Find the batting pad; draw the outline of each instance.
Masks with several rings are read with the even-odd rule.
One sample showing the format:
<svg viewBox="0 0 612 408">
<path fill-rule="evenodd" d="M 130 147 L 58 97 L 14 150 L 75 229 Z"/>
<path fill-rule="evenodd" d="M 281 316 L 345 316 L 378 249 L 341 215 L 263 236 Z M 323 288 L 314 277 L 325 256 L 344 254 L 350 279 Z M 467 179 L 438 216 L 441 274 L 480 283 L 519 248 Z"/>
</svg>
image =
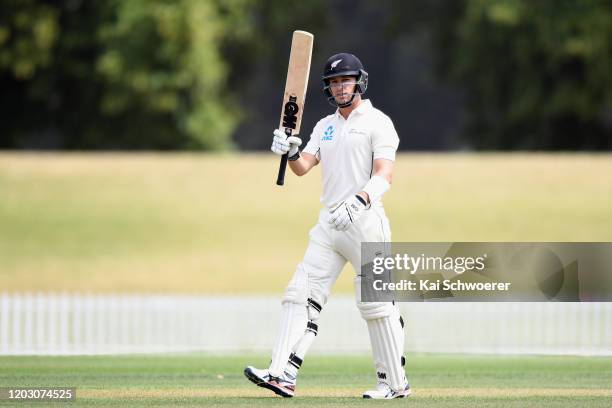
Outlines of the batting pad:
<svg viewBox="0 0 612 408">
<path fill-rule="evenodd" d="M 367 324 L 373 351 L 374 361 L 379 381 L 386 382 L 393 390 L 399 390 L 405 388 L 405 374 L 402 362 L 402 357 L 404 346 L 404 334 L 403 329 L 399 320 L 399 313 L 392 316 L 385 317 L 367 321 Z"/>
<path fill-rule="evenodd" d="M 281 376 L 291 353 L 298 340 L 303 336 L 307 326 L 308 317 L 306 305 L 283 301 L 280 328 L 272 355 L 272 361 L 269 369 L 271 375 L 277 377 Z"/>
<path fill-rule="evenodd" d="M 305 331 L 302 336 L 298 341 L 293 352 L 299 358 L 303 360 L 307 352 L 318 333 L 318 321 L 320 314 L 320 307 L 318 303 L 316 303 L 316 308 L 309 304 L 307 311 L 307 315 L 309 320 Z M 314 301 L 312 299 L 308 299 L 309 303 Z"/>
</svg>

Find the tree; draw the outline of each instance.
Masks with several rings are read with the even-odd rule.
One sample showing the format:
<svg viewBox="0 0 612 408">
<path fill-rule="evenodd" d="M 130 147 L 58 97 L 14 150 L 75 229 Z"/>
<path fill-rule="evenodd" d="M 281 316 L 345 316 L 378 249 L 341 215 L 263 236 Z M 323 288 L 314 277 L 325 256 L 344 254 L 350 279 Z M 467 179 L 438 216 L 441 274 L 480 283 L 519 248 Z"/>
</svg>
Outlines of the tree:
<svg viewBox="0 0 612 408">
<path fill-rule="evenodd" d="M 612 3 L 595 0 L 546 0 L 538 1 L 516 0 L 467 0 L 447 8 L 447 2 L 432 2 L 420 23 L 420 28 L 431 27 L 431 35 L 437 51 L 439 71 L 443 77 L 461 85 L 466 93 L 468 117 L 464 137 L 478 149 L 612 149 L 612 67 Z M 408 6 L 397 1 L 394 29 L 400 32 L 399 20 L 424 8 L 420 1 Z"/>
<path fill-rule="evenodd" d="M 250 35 L 247 17 L 248 0 L 236 0 L 231 2 L 186 0 L 171 2 L 160 0 L 145 1 L 65 2 L 54 5 L 40 1 L 4 1 L 0 27 L 0 84 L 3 90 L 0 101 L 5 109 L 0 114 L 1 147 L 104 148 L 182 148 L 223 149 L 230 147 L 230 136 L 239 119 L 230 94 L 226 91 L 227 66 L 221 54 L 221 45 L 229 38 L 242 38 Z"/>
</svg>

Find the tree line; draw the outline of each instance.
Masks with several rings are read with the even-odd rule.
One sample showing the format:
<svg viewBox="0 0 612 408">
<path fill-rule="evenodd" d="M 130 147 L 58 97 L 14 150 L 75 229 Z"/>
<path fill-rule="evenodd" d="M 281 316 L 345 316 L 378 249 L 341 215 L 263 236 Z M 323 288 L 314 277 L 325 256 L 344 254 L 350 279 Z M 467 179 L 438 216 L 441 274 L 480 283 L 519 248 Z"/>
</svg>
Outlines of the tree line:
<svg viewBox="0 0 612 408">
<path fill-rule="evenodd" d="M 292 30 L 298 28 L 316 33 L 311 88 L 317 88 L 319 65 L 333 49 L 333 43 L 369 57 L 366 63 L 377 76 L 372 76 L 372 91 L 378 100 L 396 110 L 397 126 L 411 136 L 421 131 L 414 125 L 418 112 L 407 122 L 397 107 L 405 97 L 429 99 L 429 117 L 425 116 L 421 127 L 436 129 L 437 122 L 449 122 L 449 137 L 431 142 L 428 148 L 446 149 L 461 146 L 476 149 L 609 150 L 612 145 L 612 2 L 593 0 L 498 0 L 433 0 L 362 2 L 347 1 L 179 0 L 81 1 L 1 0 L 0 5 L 0 148 L 50 149 L 182 149 L 211 150 L 264 148 L 270 136 L 257 128 L 257 122 L 275 122 L 287 63 L 288 41 Z M 386 75 L 390 59 L 405 67 L 392 72 L 393 82 Z M 422 71 L 431 75 L 414 76 L 416 62 L 425 61 Z M 448 88 L 443 99 L 428 82 Z M 418 100 L 401 110 L 418 109 Z M 257 131 L 245 136 L 251 122 Z"/>
</svg>

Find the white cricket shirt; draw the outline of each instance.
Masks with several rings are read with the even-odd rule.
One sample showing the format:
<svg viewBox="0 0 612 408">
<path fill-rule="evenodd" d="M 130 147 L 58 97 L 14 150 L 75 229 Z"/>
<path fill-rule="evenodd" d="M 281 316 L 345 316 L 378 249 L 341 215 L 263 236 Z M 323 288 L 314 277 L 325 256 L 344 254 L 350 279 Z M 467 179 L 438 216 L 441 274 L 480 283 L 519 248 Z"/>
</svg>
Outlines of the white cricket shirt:
<svg viewBox="0 0 612 408">
<path fill-rule="evenodd" d="M 330 207 L 361 191 L 372 176 L 374 160 L 381 158 L 394 161 L 396 152 L 399 142 L 399 137 L 390 118 L 378 109 L 374 108 L 369 100 L 363 100 L 359 106 L 351 112 L 349 118 L 345 120 L 338 110 L 322 119 L 315 125 L 309 141 L 303 151 L 316 156 L 322 167 L 322 179 L 323 189 L 321 201 L 325 206 Z"/>
</svg>

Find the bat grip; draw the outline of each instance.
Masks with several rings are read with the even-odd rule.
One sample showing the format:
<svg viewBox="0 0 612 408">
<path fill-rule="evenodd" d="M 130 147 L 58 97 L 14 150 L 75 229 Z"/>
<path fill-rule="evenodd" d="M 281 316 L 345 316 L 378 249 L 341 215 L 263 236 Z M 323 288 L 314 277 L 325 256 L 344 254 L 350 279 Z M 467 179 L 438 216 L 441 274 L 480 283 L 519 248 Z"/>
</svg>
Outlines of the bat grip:
<svg viewBox="0 0 612 408">
<path fill-rule="evenodd" d="M 281 159 L 276 184 L 280 186 L 284 185 L 284 181 L 286 169 L 288 158 L 288 152 L 281 156 Z M 289 127 L 285 127 L 285 133 L 287 137 L 291 136 L 293 132 L 293 129 Z"/>
<path fill-rule="evenodd" d="M 288 158 L 288 153 L 284 153 L 281 157 L 279 169 L 276 184 L 280 186 L 284 185 L 284 181 L 286 169 Z"/>
</svg>

